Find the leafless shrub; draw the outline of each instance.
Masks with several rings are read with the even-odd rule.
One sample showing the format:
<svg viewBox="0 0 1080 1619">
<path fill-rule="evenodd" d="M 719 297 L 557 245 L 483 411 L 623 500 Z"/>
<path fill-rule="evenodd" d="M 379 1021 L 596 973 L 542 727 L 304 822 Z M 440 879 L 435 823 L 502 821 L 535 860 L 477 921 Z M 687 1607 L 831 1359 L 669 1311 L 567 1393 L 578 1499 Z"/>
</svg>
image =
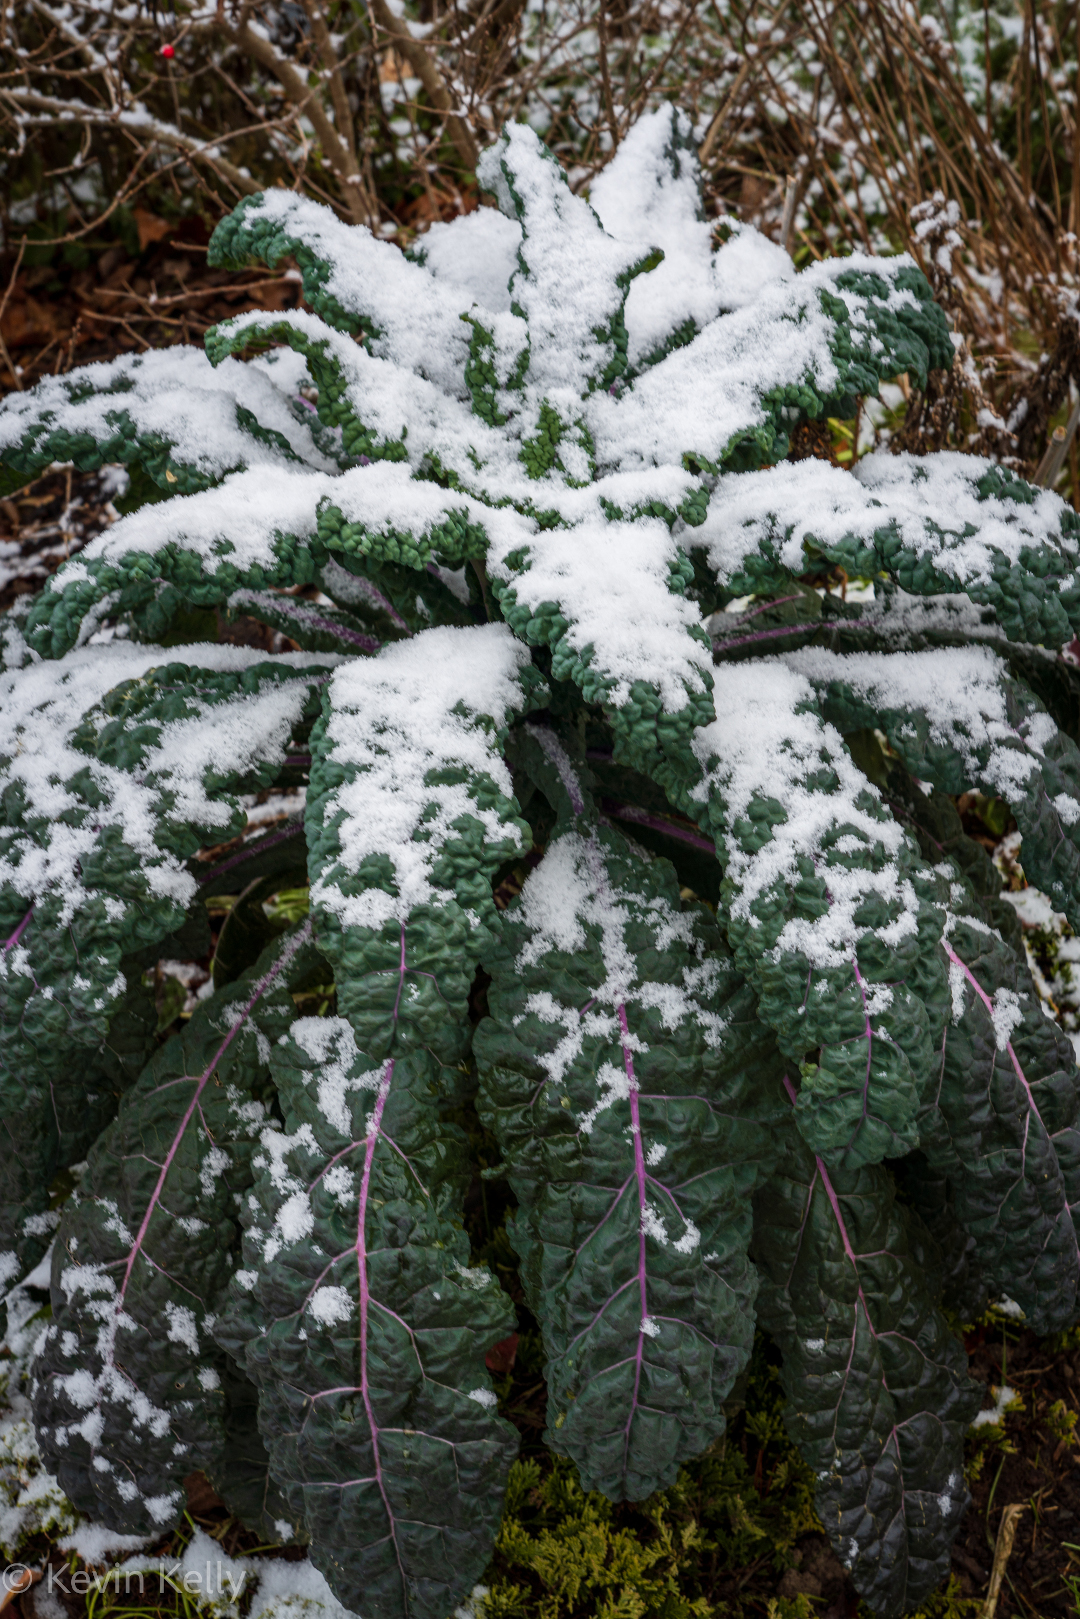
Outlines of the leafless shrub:
<svg viewBox="0 0 1080 1619">
<path fill-rule="evenodd" d="M 924 0 L 924 4 L 825 0 L 412 0 L 204 0 L 163 16 L 122 0 L 5 0 L 0 43 L 0 125 L 7 148 L 3 230 L 13 247 L 33 216 L 62 238 L 90 240 L 115 211 L 169 188 L 176 211 L 199 205 L 212 220 L 244 193 L 269 184 L 301 188 L 355 221 L 405 242 L 429 221 L 476 205 L 475 156 L 506 118 L 529 118 L 583 189 L 644 109 L 674 98 L 695 118 L 710 210 L 747 217 L 803 260 L 838 251 L 910 249 L 931 278 L 957 332 L 957 362 L 878 428 L 899 449 L 963 448 L 997 456 L 1034 475 L 1080 381 L 1077 268 L 1080 186 L 1076 11 L 1070 4 L 1025 5 L 1018 35 L 1011 0 Z M 1054 473 L 1080 499 L 1074 446 Z"/>
</svg>

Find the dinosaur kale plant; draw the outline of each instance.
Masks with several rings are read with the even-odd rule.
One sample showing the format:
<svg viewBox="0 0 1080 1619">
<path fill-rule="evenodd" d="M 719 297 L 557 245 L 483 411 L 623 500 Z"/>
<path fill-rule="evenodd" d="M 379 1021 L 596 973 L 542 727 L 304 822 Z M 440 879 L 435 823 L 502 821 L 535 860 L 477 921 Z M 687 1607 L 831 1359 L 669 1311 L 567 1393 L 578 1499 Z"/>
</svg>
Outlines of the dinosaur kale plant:
<svg viewBox="0 0 1080 1619">
<path fill-rule="evenodd" d="M 471 1107 L 496 1140 L 516 1204 L 510 1234 L 547 1356 L 547 1443 L 611 1500 L 646 1498 L 715 1440 L 760 1322 L 781 1349 L 789 1431 L 816 1473 L 820 1519 L 875 1613 L 900 1616 L 941 1580 L 965 1503 L 961 1440 L 981 1400 L 949 1322 L 1005 1293 L 1041 1332 L 1077 1317 L 1080 1081 L 1071 1041 L 1043 1013 L 990 858 L 963 830 L 951 796 L 972 789 L 1006 800 L 1022 832 L 1024 870 L 1080 928 L 1080 752 L 1073 738 L 1078 679 L 1055 653 L 1080 630 L 1080 523 L 1058 498 L 967 456 L 865 456 L 852 471 L 786 456 L 802 423 L 852 412 L 883 378 L 951 364 L 948 326 L 911 260 L 850 257 L 803 270 L 749 228 L 702 220 L 687 121 L 668 109 L 639 123 L 583 201 L 528 127 L 510 126 L 480 165 L 493 207 L 431 229 L 411 256 L 284 190 L 247 199 L 216 230 L 213 264 L 299 264 L 306 309 L 243 315 L 210 331 L 205 344 L 93 365 L 6 400 L 0 442 L 11 487 L 55 461 L 126 465 L 153 494 L 3 620 L 0 704 L 0 1060 L 3 1277 L 14 1282 L 52 1249 L 52 1318 L 35 1360 L 39 1444 L 73 1503 L 118 1531 L 165 1532 L 182 1514 L 184 1477 L 202 1468 L 238 1514 L 271 1540 L 303 1540 L 343 1604 L 370 1619 L 443 1619 L 486 1567 L 517 1440 L 498 1410 L 484 1355 L 515 1326 L 509 1295 L 471 1255 L 463 1223 Z M 209 952 L 208 898 L 235 896 L 205 995 L 177 1034 L 158 1039 L 148 969 Z M 307 883 L 311 908 L 268 937 L 262 900 Z M 246 804 L 269 788 L 294 812 L 245 840 Z M 265 626 L 258 645 L 227 645 L 220 631 L 237 614 Z M 861 605 L 823 586 L 871 579 Z"/>
</svg>

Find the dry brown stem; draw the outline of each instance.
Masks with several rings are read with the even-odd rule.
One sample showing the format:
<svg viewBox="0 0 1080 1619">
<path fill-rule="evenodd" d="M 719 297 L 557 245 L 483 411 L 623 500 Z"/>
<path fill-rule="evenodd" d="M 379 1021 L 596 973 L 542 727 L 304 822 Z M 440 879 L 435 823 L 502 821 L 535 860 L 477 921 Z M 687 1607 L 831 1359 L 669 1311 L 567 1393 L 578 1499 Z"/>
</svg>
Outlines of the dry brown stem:
<svg viewBox="0 0 1080 1619">
<path fill-rule="evenodd" d="M 1021 1502 L 1008 1505 L 1003 1509 L 995 1545 L 994 1558 L 989 1588 L 978 1619 L 995 1619 L 996 1612 L 1007 1565 L 1013 1549 L 1019 1518 L 1027 1508 L 1028 1503 Z"/>
<path fill-rule="evenodd" d="M 479 159 L 479 149 L 468 123 L 457 108 L 443 77 L 424 44 L 413 38 L 406 25 L 394 16 L 385 0 L 368 0 L 376 26 L 394 42 L 395 48 L 409 64 L 422 84 L 432 106 L 445 116 L 447 128 L 465 170 L 474 170 Z"/>
</svg>

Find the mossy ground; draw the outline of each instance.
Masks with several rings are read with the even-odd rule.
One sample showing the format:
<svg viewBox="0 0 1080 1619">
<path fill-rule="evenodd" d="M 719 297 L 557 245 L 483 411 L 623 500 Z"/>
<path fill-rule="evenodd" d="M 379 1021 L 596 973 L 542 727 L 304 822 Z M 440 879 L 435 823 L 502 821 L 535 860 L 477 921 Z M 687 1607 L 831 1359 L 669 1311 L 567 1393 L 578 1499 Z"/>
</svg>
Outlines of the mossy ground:
<svg viewBox="0 0 1080 1619">
<path fill-rule="evenodd" d="M 682 1469 L 675 1485 L 641 1503 L 615 1505 L 581 1488 L 572 1464 L 547 1452 L 539 1442 L 537 1371 L 539 1346 L 530 1330 L 520 1334 L 513 1368 L 502 1378 L 502 1403 L 523 1432 L 522 1452 L 512 1470 L 503 1522 L 494 1557 L 469 1608 L 481 1619 L 870 1619 L 826 1540 L 813 1508 L 813 1479 L 784 1435 L 775 1350 L 759 1336 L 743 1392 L 746 1404 L 733 1411 L 728 1431 L 705 1455 Z M 143 1595 L 113 1590 L 57 1597 L 65 1619 L 199 1619 L 194 1598 L 173 1582 L 160 1593 L 151 1581 Z M 233 1557 L 266 1550 L 234 1520 L 198 1473 L 188 1481 L 189 1508 L 184 1525 L 154 1551 L 174 1560 L 197 1525 Z M 1014 1417 L 1008 1417 L 1008 1433 L 987 1429 L 972 1450 L 977 1498 L 994 1478 L 1007 1480 L 996 1505 L 1009 1498 L 1013 1476 L 1044 1461 L 1021 1454 Z M 982 1607 L 970 1577 L 961 1568 L 915 1619 L 968 1619 Z M 29 1567 L 76 1568 L 74 1554 L 60 1553 L 50 1535 L 38 1534 L 19 1553 Z M 1077 1608 L 1057 1602 L 1034 1609 L 1007 1589 L 999 1614 L 1072 1614 Z M 1053 1509 L 1043 1509 L 1039 1566 L 1057 1567 L 1059 1549 L 1048 1527 Z M 7 1609 L 11 1619 L 62 1619 L 58 1612 L 41 1613 L 25 1595 Z M 976 1547 L 966 1558 L 974 1565 L 982 1543 L 985 1513 L 972 1513 L 964 1534 Z M 1076 1475 L 1075 1440 L 1069 1438 L 1066 1468 Z M 1068 1415 L 1048 1418 L 1071 1434 Z M 1064 1566 L 1051 1588 L 1065 1589 Z M 1020 1571 L 1021 1591 L 1030 1583 Z"/>
<path fill-rule="evenodd" d="M 785 1440 L 780 1412 L 782 1402 L 771 1345 L 760 1338 L 745 1389 L 746 1406 L 735 1414 L 729 1430 L 704 1456 L 682 1470 L 675 1485 L 641 1503 L 615 1505 L 580 1488 L 572 1463 L 543 1453 L 526 1439 L 521 1459 L 515 1464 L 495 1558 L 485 1580 L 490 1589 L 482 1610 L 487 1619 L 645 1619 L 689 1619 L 693 1616 L 774 1614 L 783 1619 L 814 1611 L 793 1591 L 803 1562 L 834 1564 L 813 1510 L 813 1478 Z M 838 1562 L 823 1581 L 808 1570 L 807 1590 L 823 1596 L 825 1583 L 846 1585 Z M 790 1598 L 778 1594 L 788 1570 L 796 1571 L 796 1581 L 786 1580 Z M 524 1335 L 526 1365 L 533 1358 L 529 1335 Z"/>
</svg>

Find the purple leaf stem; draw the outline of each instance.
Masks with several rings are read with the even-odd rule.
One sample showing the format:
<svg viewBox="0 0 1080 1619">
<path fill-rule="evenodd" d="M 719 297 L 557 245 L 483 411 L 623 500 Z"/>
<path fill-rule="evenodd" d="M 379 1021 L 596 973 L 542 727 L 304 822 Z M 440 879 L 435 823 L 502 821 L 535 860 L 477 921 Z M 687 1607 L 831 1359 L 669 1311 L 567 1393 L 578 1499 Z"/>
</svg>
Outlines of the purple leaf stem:
<svg viewBox="0 0 1080 1619">
<path fill-rule="evenodd" d="M 374 653 L 381 649 L 382 643 L 377 637 L 369 636 L 341 625 L 319 613 L 316 607 L 308 606 L 299 598 L 267 591 L 241 590 L 233 598 L 256 605 L 267 605 L 312 627 L 332 634 L 366 652 Z M 369 604 L 382 610 L 398 628 L 408 630 L 408 626 L 384 595 L 366 579 L 351 574 L 352 579 L 359 585 Z"/>
<path fill-rule="evenodd" d="M 358 1205 L 356 1251 L 358 1264 L 361 1374 L 360 1387 L 372 1441 L 376 1479 L 387 1515 L 400 1571 L 404 1580 L 394 1529 L 394 1515 L 386 1493 L 379 1450 L 379 1429 L 371 1401 L 368 1370 L 368 1320 L 370 1293 L 367 1264 L 365 1223 L 374 1151 L 381 1132 L 381 1120 L 392 1081 L 395 1059 L 391 1058 L 387 1062 L 370 1122 Z"/>
<path fill-rule="evenodd" d="M 733 648 L 774 638 L 807 632 L 813 632 L 822 628 L 822 621 L 816 620 L 802 624 L 755 632 L 741 637 L 722 639 L 714 638 L 712 644 L 714 653 L 721 653 Z"/>
<path fill-rule="evenodd" d="M 653 815 L 642 809 L 605 798 L 601 805 L 607 813 L 619 819 L 662 833 L 699 850 L 715 854 L 714 842 L 659 816 Z"/>
<path fill-rule="evenodd" d="M 340 639 L 356 646 L 359 650 L 369 653 L 376 653 L 380 648 L 382 643 L 375 637 L 366 635 L 336 623 L 313 612 L 295 612 L 294 616 L 314 628 L 331 633 Z"/>
<path fill-rule="evenodd" d="M 170 1145 L 126 1264 L 123 1281 L 117 1296 L 115 1313 L 118 1319 L 135 1261 L 145 1240 L 151 1218 L 159 1204 L 169 1170 L 204 1091 L 218 1064 L 256 1005 L 283 969 L 311 935 L 310 918 L 303 925 L 268 972 L 255 985 L 251 996 L 232 1025 L 211 1061 L 198 1080 L 196 1088 Z"/>
<path fill-rule="evenodd" d="M 544 725 L 529 725 L 529 729 L 546 755 L 555 767 L 575 815 L 583 814 L 585 808 L 584 795 L 569 757 L 553 732 Z"/>
<path fill-rule="evenodd" d="M 381 1121 L 391 1086 L 396 1058 L 390 1057 L 387 1062 L 369 1125 L 358 1207 L 356 1249 L 358 1271 L 361 1369 L 360 1388 L 372 1441 L 376 1480 L 387 1517 L 404 1591 L 408 1589 L 396 1537 L 394 1513 L 384 1483 L 379 1447 L 379 1428 L 371 1401 L 368 1373 L 368 1317 L 371 1300 L 366 1251 L 366 1213 L 375 1148 L 381 1135 Z M 402 922 L 400 933 L 399 983 L 391 1021 L 396 1027 L 406 973 L 405 928 Z"/>
<path fill-rule="evenodd" d="M 397 627 L 411 634 L 413 633 L 404 619 L 393 607 L 388 598 L 363 576 L 350 574 L 350 578 L 358 586 L 370 605 L 383 611 Z"/>
<path fill-rule="evenodd" d="M 256 605 L 271 600 L 275 609 L 311 628 L 329 633 L 365 652 L 374 653 L 380 649 L 382 643 L 375 637 L 351 629 L 323 616 L 316 609 L 301 605 L 294 598 L 284 597 L 269 598 L 267 593 L 253 593 L 245 593 Z"/>
<path fill-rule="evenodd" d="M 636 1185 L 639 1215 L 639 1246 L 636 1282 L 639 1290 L 639 1324 L 634 1358 L 635 1368 L 634 1388 L 624 1432 L 624 1467 L 628 1465 L 631 1427 L 638 1405 L 648 1314 L 646 1230 L 647 1189 L 650 1178 L 646 1172 L 641 1130 L 639 1089 L 634 1070 L 628 1020 L 624 1001 L 619 1000 L 616 1009 L 619 1022 L 624 1069 L 627 1077 L 634 1158 L 633 1177 Z M 585 808 L 584 795 L 570 759 L 552 731 L 536 724 L 530 730 L 556 769 L 575 815 L 583 814 Z M 607 892 L 607 881 L 602 852 L 594 833 L 589 836 L 589 844 L 598 892 Z M 712 851 L 713 845 L 703 840 L 694 841 Z M 596 1313 L 598 1319 L 610 1300 Z M 633 1286 L 632 1279 L 623 1286 Z"/>
<path fill-rule="evenodd" d="M 211 880 L 231 869 L 236 865 L 255 857 L 262 852 L 287 839 L 302 835 L 304 830 L 303 825 L 296 823 L 283 829 L 262 841 L 255 847 L 250 846 L 239 851 L 214 867 L 198 879 L 200 884 Z"/>
<path fill-rule="evenodd" d="M 628 1079 L 635 1175 L 639 1206 L 639 1245 L 638 1280 L 640 1304 L 640 1319 L 635 1357 L 635 1375 L 633 1395 L 624 1433 L 624 1468 L 628 1463 L 630 1430 L 637 1407 L 644 1348 L 645 1323 L 648 1318 L 646 1248 L 646 1174 L 640 1124 L 639 1096 L 630 1047 L 628 1022 L 624 1003 L 619 1001 L 617 1011 L 620 1027 L 624 1068 Z"/>
<path fill-rule="evenodd" d="M 859 1276 L 857 1256 L 852 1246 L 836 1192 L 821 1156 L 815 1155 L 816 1176 L 820 1179 L 830 1205 L 840 1236 L 845 1256 L 855 1272 L 857 1291 L 857 1307 L 861 1306 L 870 1335 L 877 1345 L 881 1341 L 873 1321 Z M 881 1450 L 891 1444 L 896 1455 L 898 1473 L 902 1481 L 903 1476 L 898 1431 L 895 1422 Z M 844 1378 L 845 1385 L 855 1352 L 857 1333 L 857 1308 L 856 1319 L 853 1323 L 851 1334 L 851 1350 Z M 794 1106 L 797 1094 L 788 1075 L 784 1074 L 783 1082 L 789 1098 Z M 812 1181 L 808 1191 L 804 1224 L 809 1215 L 815 1183 Z M 884 1380 L 887 1388 L 887 1376 Z"/>
<path fill-rule="evenodd" d="M 27 912 L 16 928 L 3 945 L 3 953 L 5 954 L 17 944 L 30 922 L 34 908 L 33 902 Z"/>
<path fill-rule="evenodd" d="M 821 1181 L 837 1224 L 845 1255 L 855 1271 L 858 1288 L 858 1300 L 864 1312 L 871 1335 L 878 1339 L 858 1276 L 857 1259 L 849 1237 L 836 1193 L 821 1156 L 815 1155 L 816 1174 Z M 789 1077 L 785 1073 L 783 1083 L 793 1107 L 798 1096 Z M 808 1192 L 808 1209 L 813 1193 L 813 1181 Z"/>
<path fill-rule="evenodd" d="M 761 603 L 742 614 L 731 619 L 731 629 L 738 628 L 750 621 L 752 618 L 772 609 L 791 602 L 804 599 L 801 595 L 790 595 L 786 597 Z"/>
</svg>

